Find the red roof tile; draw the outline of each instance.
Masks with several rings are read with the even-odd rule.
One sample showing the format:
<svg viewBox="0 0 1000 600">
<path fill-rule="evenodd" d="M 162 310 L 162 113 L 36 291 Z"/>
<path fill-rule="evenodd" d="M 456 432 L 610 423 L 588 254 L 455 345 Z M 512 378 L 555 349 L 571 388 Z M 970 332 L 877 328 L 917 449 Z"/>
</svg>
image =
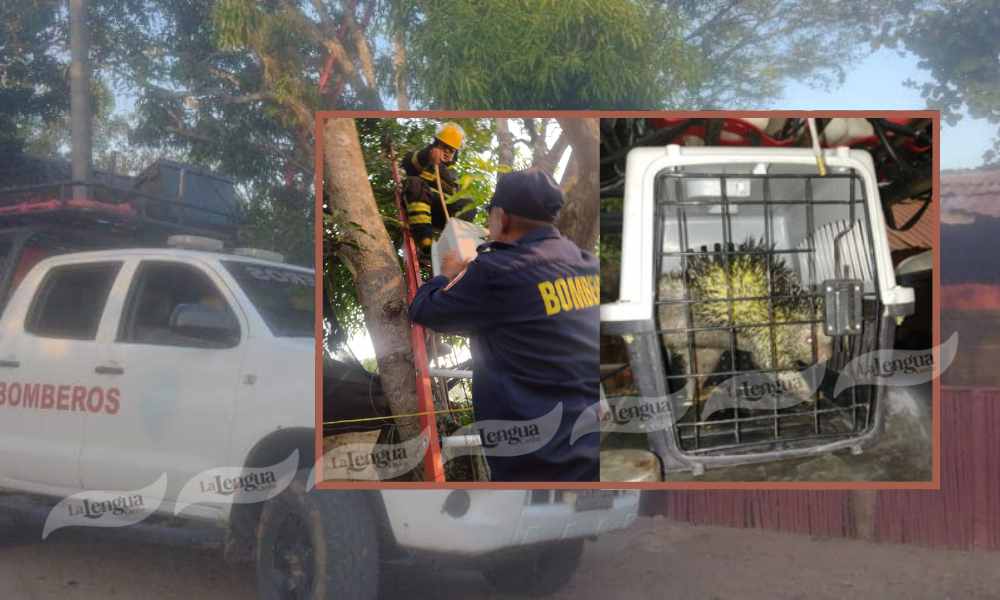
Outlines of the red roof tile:
<svg viewBox="0 0 1000 600">
<path fill-rule="evenodd" d="M 941 173 L 940 193 L 943 210 L 942 219 L 947 222 L 959 221 L 970 215 L 979 214 L 994 216 L 1000 216 L 1000 168 L 956 171 L 945 171 Z"/>
<path fill-rule="evenodd" d="M 906 231 L 898 231 L 888 230 L 891 251 L 917 249 L 927 249 L 933 247 L 934 234 L 938 226 L 937 205 L 932 203 L 917 223 L 910 229 Z M 894 205 L 893 212 L 897 224 L 901 225 L 907 222 L 919 209 L 922 205 L 922 201 L 908 201 Z"/>
</svg>

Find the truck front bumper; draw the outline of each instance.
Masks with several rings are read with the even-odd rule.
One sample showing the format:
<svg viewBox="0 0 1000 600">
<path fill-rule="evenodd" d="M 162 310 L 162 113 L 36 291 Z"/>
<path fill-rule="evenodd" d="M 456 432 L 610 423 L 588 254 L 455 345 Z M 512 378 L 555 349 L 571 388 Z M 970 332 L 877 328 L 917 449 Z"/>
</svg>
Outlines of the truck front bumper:
<svg viewBox="0 0 1000 600">
<path fill-rule="evenodd" d="M 554 491 L 546 490 L 383 490 L 382 495 L 389 526 L 397 543 L 401 548 L 445 554 L 475 556 L 515 547 L 560 540 L 594 536 L 628 527 L 637 518 L 639 507 L 639 491 L 606 492 L 614 495 L 610 508 L 581 509 L 581 502 L 577 502 L 578 493 L 595 493 L 578 490 Z"/>
</svg>

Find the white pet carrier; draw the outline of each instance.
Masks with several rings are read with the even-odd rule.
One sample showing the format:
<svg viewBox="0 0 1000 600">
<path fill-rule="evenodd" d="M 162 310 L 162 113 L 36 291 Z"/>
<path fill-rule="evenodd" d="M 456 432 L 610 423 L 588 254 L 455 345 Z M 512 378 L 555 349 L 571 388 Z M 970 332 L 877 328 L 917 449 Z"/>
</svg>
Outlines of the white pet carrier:
<svg viewBox="0 0 1000 600">
<path fill-rule="evenodd" d="M 827 173 L 821 176 L 811 149 L 685 147 L 675 146 L 633 148 L 626 164 L 619 299 L 601 307 L 602 333 L 625 339 L 637 394 L 646 399 L 670 398 L 667 425 L 646 433 L 665 470 L 689 470 L 821 453 L 848 447 L 858 452 L 878 436 L 883 388 L 858 384 L 840 392 L 835 382 L 851 359 L 891 345 L 896 319 L 912 312 L 913 292 L 895 282 L 873 163 L 867 152 L 842 148 L 824 151 Z"/>
</svg>

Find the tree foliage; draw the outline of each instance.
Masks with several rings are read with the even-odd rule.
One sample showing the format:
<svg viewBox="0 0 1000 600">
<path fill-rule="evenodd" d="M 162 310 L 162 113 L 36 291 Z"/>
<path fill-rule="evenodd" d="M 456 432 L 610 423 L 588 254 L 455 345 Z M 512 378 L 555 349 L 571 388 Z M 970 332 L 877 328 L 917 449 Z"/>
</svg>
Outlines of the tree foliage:
<svg viewBox="0 0 1000 600">
<path fill-rule="evenodd" d="M 780 97 L 783 83 L 793 78 L 821 85 L 840 80 L 854 59 L 864 56 L 881 23 L 904 18 L 913 0 L 778 0 L 568 0 L 476 2 L 472 0 L 402 0 L 362 2 L 355 0 L 270 1 L 218 0 L 211 12 L 215 43 L 224 49 L 244 51 L 261 70 L 269 94 L 296 114 L 310 107 L 333 108 L 732 108 L 763 107 Z M 159 0 L 165 8 L 177 0 Z"/>
<path fill-rule="evenodd" d="M 18 1 L 0 0 L 0 155 L 21 150 L 34 129 L 43 128 L 56 120 L 69 109 L 69 85 L 64 63 L 56 49 L 65 46 L 66 32 L 61 23 L 62 15 L 58 4 L 54 2 L 33 3 L 27 7 Z"/>
<path fill-rule="evenodd" d="M 1000 125 L 1000 34 L 1000 5 L 990 0 L 946 0 L 941 2 L 922 2 L 901 21 L 886 24 L 883 38 L 878 42 L 898 47 L 903 47 L 920 57 L 919 67 L 929 71 L 931 81 L 920 84 L 909 82 L 911 86 L 918 88 L 930 107 L 940 109 L 944 120 L 954 125 L 965 113 L 974 118 L 981 118 Z M 996 160 L 1000 153 L 1000 136 L 994 139 L 994 148 L 983 157 L 988 162 Z"/>
<path fill-rule="evenodd" d="M 834 2 L 826 0 L 662 0 L 654 3 L 675 16 L 681 24 L 684 44 L 698 74 L 692 85 L 675 93 L 663 106 L 667 108 L 705 109 L 768 108 L 781 97 L 783 85 L 790 80 L 801 81 L 822 87 L 843 81 L 846 73 L 857 61 L 869 53 L 871 39 L 878 34 L 879 23 L 906 15 L 913 0 L 842 0 Z M 676 68 L 672 61 L 659 65 L 668 72 Z"/>
<path fill-rule="evenodd" d="M 262 48 L 294 56 L 305 47 L 296 46 L 278 17 L 263 19 L 247 8 L 258 3 L 218 2 L 207 0 L 149 0 L 143 4 L 156 18 L 140 26 L 144 51 L 119 57 L 126 66 L 120 77 L 135 95 L 134 126 L 130 132 L 130 143 L 163 154 L 182 153 L 186 161 L 219 171 L 235 179 L 244 202 L 247 225 L 240 231 L 245 243 L 279 250 L 295 263 L 312 265 L 313 181 L 312 109 L 298 107 L 297 93 L 309 86 L 304 80 L 292 86 L 291 79 L 302 79 L 301 74 L 275 76 L 270 58 L 263 60 L 257 50 Z M 253 33 L 236 26 L 241 19 L 262 29 Z"/>
<path fill-rule="evenodd" d="M 501 0 L 487 3 L 463 1 L 426 0 L 414 2 L 415 15 L 408 29 L 410 65 L 416 82 L 413 97 L 429 108 L 458 107 L 477 109 L 616 108 L 660 105 L 665 91 L 686 86 L 694 73 L 686 65 L 688 54 L 681 38 L 681 29 L 675 16 L 647 3 L 616 0 L 583 0 L 531 2 L 527 0 Z M 667 72 L 660 69 L 665 61 L 680 68 Z"/>
<path fill-rule="evenodd" d="M 468 0 L 403 0 L 379 3 L 333 2 L 345 25 L 333 28 L 343 54 L 337 54 L 334 83 L 326 89 L 322 105 L 377 108 L 395 101 L 401 105 L 428 108 L 760 108 L 780 97 L 783 83 L 793 78 L 822 85 L 841 80 L 853 61 L 865 54 L 880 22 L 902 18 L 914 2 L 905 0 L 778 0 L 548 0 L 541 2 L 507 0 L 485 3 Z M 370 85 L 353 75 L 365 64 L 373 64 L 378 75 Z M 332 30 L 318 10 L 315 24 L 323 30 Z"/>
</svg>

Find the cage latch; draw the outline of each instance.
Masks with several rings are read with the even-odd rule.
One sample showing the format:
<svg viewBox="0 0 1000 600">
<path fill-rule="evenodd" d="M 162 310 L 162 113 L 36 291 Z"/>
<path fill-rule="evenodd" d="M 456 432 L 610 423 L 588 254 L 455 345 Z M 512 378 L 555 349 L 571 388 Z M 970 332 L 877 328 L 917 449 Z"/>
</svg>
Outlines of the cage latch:
<svg viewBox="0 0 1000 600">
<path fill-rule="evenodd" d="M 828 336 L 853 335 L 861 334 L 862 327 L 863 281 L 854 279 L 830 279 L 823 283 L 824 294 L 825 314 L 824 322 L 825 332 Z"/>
</svg>

